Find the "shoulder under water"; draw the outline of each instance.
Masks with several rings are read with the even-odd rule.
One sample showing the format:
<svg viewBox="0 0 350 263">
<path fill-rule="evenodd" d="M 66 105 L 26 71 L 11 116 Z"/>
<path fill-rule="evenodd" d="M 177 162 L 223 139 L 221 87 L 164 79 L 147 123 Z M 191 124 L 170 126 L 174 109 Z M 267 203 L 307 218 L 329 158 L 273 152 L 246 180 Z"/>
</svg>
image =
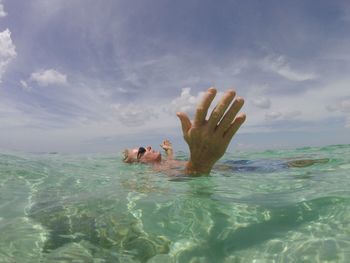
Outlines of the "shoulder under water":
<svg viewBox="0 0 350 263">
<path fill-rule="evenodd" d="M 330 161 L 328 158 L 302 159 L 296 159 L 287 159 L 283 160 L 279 159 L 274 160 L 272 159 L 248 160 L 227 160 L 222 163 L 227 166 L 226 167 L 234 172 L 247 172 L 268 173 L 277 172 L 282 171 L 289 168 L 302 168 L 312 166 L 312 165 L 326 163 Z M 222 164 L 220 167 L 225 168 Z"/>
</svg>

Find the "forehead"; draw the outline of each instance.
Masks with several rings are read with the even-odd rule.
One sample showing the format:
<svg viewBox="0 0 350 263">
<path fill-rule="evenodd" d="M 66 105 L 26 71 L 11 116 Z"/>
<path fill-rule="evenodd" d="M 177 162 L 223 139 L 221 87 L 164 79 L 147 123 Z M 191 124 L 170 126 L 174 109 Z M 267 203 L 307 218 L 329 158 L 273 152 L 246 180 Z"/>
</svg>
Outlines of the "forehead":
<svg viewBox="0 0 350 263">
<path fill-rule="evenodd" d="M 133 149 L 128 149 L 127 153 L 128 152 L 129 159 L 130 158 L 136 158 L 136 157 L 138 153 L 138 148 L 131 148 Z"/>
<path fill-rule="evenodd" d="M 132 154 L 137 154 L 138 153 L 138 149 L 136 148 L 132 148 L 134 149 L 130 149 L 129 152 Z"/>
</svg>

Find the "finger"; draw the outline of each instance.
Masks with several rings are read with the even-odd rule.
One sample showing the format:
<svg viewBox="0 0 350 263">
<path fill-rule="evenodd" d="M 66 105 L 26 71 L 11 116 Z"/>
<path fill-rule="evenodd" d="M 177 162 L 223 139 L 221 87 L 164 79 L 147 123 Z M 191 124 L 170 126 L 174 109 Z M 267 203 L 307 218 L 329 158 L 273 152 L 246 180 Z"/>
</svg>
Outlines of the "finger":
<svg viewBox="0 0 350 263">
<path fill-rule="evenodd" d="M 224 134 L 224 138 L 228 139 L 230 141 L 235 134 L 246 119 L 246 115 L 244 113 L 240 113 L 234 120 L 231 124 L 227 131 Z"/>
<path fill-rule="evenodd" d="M 186 113 L 182 112 L 177 112 L 176 114 L 177 116 L 180 120 L 182 128 L 183 134 L 185 136 L 190 128 L 191 128 L 191 124 L 192 125 L 190 120 Z"/>
<path fill-rule="evenodd" d="M 228 128 L 231 124 L 234 119 L 244 104 L 244 99 L 240 97 L 237 97 L 234 101 L 233 103 L 220 122 L 220 123 L 217 129 L 223 133 L 225 133 Z"/>
<path fill-rule="evenodd" d="M 213 100 L 216 95 L 216 89 L 212 87 L 211 89 L 210 87 L 204 95 L 202 100 L 199 104 L 196 110 L 196 112 L 194 120 L 194 126 L 200 127 L 205 121 L 206 116 L 209 108 Z"/>
<path fill-rule="evenodd" d="M 227 108 L 228 108 L 232 101 L 235 95 L 235 91 L 233 90 L 228 90 L 221 99 L 219 103 L 217 105 L 212 112 L 208 121 L 208 127 L 210 130 L 214 130 L 224 114 Z"/>
</svg>

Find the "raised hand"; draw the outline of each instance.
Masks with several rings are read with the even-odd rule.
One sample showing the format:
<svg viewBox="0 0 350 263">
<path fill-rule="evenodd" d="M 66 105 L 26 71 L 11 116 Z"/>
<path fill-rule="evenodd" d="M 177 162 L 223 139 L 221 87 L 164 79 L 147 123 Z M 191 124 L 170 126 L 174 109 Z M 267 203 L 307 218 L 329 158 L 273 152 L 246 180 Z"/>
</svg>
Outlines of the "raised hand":
<svg viewBox="0 0 350 263">
<path fill-rule="evenodd" d="M 171 142 L 167 139 L 165 139 L 160 146 L 165 152 L 168 159 L 172 159 L 173 157 L 173 148 Z"/>
<path fill-rule="evenodd" d="M 167 139 L 165 139 L 162 143 L 161 145 L 160 143 L 161 148 L 165 150 L 166 151 L 170 149 L 172 149 L 172 145 L 170 141 Z"/>
<path fill-rule="evenodd" d="M 186 167 L 187 173 L 192 174 L 205 174 L 209 173 L 213 166 L 222 156 L 225 152 L 231 140 L 246 118 L 245 114 L 242 113 L 238 114 L 244 103 L 243 98 L 235 97 L 235 90 L 228 90 L 223 96 L 210 115 L 208 121 L 206 118 L 209 108 L 217 92 L 215 88 L 209 88 L 197 108 L 194 120 L 192 123 L 186 113 L 182 112 L 178 112 L 177 115 L 180 119 L 184 138 L 188 145 L 190 150 L 190 159 Z"/>
</svg>

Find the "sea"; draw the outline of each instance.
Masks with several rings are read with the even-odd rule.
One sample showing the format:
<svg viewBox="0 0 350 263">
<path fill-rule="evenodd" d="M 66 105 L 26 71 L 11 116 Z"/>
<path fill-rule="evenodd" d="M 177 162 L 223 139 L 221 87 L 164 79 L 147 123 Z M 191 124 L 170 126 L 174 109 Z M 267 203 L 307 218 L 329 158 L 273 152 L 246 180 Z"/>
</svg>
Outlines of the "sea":
<svg viewBox="0 0 350 263">
<path fill-rule="evenodd" d="M 124 164 L 119 153 L 111 154 L 81 154 L 0 152 L 0 263 L 25 263 L 30 262 L 71 263 L 217 263 L 326 262 L 350 262 L 350 145 L 332 145 L 323 147 L 306 147 L 286 150 L 246 151 L 226 153 L 209 175 L 200 177 L 172 176 L 154 171 L 151 166 L 139 164 Z M 187 160 L 187 153 L 177 152 L 177 159 Z"/>
</svg>

